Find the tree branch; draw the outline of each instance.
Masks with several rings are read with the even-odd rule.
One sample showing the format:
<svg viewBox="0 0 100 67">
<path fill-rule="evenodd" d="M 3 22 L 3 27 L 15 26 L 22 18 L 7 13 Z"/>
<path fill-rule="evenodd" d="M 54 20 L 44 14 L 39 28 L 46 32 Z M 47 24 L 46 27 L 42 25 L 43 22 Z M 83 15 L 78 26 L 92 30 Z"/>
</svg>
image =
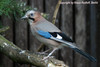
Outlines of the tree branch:
<svg viewBox="0 0 100 67">
<path fill-rule="evenodd" d="M 41 60 L 44 59 L 42 58 L 46 56 L 42 55 L 41 55 L 38 53 L 31 52 L 27 50 L 23 50 L 16 46 L 11 42 L 6 39 L 2 36 L 0 34 L 0 52 L 2 53 L 11 59 L 15 62 L 22 64 L 29 64 L 41 67 L 57 67 L 55 66 L 60 67 L 67 67 L 63 62 L 53 58 L 50 58 L 46 60 Z"/>
<path fill-rule="evenodd" d="M 56 19 L 57 15 L 60 5 L 60 4 L 62 1 L 63 0 L 59 0 L 56 6 L 53 17 L 52 23 L 55 24 Z"/>
<path fill-rule="evenodd" d="M 0 33 L 7 31 L 9 28 L 9 26 L 5 26 L 7 27 L 0 28 Z"/>
</svg>

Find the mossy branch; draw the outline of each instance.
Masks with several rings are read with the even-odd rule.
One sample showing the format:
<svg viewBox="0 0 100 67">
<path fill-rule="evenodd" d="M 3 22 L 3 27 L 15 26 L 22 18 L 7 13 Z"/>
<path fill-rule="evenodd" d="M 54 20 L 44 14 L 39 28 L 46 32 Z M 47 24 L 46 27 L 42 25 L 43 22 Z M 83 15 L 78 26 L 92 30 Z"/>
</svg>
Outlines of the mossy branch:
<svg viewBox="0 0 100 67">
<path fill-rule="evenodd" d="M 8 30 L 9 28 L 9 26 L 5 26 L 7 27 L 0 28 L 0 33 L 2 33 Z"/>
<path fill-rule="evenodd" d="M 29 64 L 41 67 L 57 67 L 55 66 L 60 67 L 67 67 L 63 62 L 53 58 L 50 58 L 46 60 L 41 60 L 44 58 L 42 57 L 46 57 L 45 56 L 38 53 L 31 52 L 27 50 L 23 50 L 18 47 L 11 42 L 6 39 L 2 36 L 0 34 L 0 52 L 8 57 L 15 62 L 22 64 Z"/>
</svg>

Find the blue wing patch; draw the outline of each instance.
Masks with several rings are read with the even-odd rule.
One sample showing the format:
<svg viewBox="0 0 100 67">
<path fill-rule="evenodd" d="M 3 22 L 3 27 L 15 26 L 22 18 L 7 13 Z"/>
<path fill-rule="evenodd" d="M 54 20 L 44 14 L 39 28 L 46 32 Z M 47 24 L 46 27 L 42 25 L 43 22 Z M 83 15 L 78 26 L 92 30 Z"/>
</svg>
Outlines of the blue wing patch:
<svg viewBox="0 0 100 67">
<path fill-rule="evenodd" d="M 37 31 L 39 35 L 40 35 L 48 39 L 52 36 L 51 35 L 49 32 L 42 31 L 40 30 L 38 31 Z"/>
</svg>

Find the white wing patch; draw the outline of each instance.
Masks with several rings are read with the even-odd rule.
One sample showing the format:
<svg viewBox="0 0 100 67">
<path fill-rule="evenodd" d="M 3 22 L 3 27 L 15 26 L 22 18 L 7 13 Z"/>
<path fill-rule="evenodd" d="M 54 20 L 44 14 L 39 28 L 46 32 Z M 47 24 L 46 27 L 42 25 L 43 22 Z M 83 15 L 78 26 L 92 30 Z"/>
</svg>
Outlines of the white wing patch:
<svg viewBox="0 0 100 67">
<path fill-rule="evenodd" d="M 61 39 L 63 38 L 61 37 L 58 33 L 56 38 Z"/>
</svg>

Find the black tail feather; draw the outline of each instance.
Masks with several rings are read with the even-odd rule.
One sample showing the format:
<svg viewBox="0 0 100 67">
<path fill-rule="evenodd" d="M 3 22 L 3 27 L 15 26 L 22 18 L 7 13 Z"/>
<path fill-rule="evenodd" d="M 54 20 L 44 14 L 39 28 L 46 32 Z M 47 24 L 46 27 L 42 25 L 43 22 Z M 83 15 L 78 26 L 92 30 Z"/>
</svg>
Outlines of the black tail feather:
<svg viewBox="0 0 100 67">
<path fill-rule="evenodd" d="M 95 62 L 96 62 L 96 59 L 85 52 L 84 52 L 81 50 L 77 48 L 72 48 L 73 50 L 79 53 L 89 59 L 90 61 Z"/>
<path fill-rule="evenodd" d="M 67 46 L 71 48 L 75 51 L 86 57 L 88 59 L 93 62 L 96 62 L 96 59 L 85 52 L 79 49 L 75 46 L 75 43 L 69 42 L 55 38 L 56 37 L 53 37 L 49 38 L 59 42 L 66 43 L 61 45 Z"/>
</svg>

